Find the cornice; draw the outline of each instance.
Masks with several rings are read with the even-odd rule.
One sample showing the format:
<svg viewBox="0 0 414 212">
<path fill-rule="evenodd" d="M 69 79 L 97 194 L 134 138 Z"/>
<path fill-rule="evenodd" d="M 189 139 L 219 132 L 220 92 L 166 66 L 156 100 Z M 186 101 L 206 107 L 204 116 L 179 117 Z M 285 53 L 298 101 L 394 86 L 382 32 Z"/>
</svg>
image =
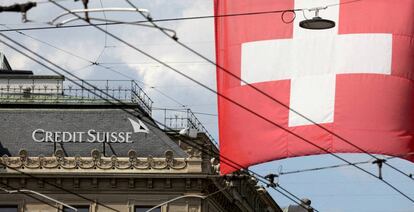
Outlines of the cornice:
<svg viewBox="0 0 414 212">
<path fill-rule="evenodd" d="M 48 173 L 55 172 L 60 173 L 69 172 L 73 174 L 74 171 L 81 172 L 104 173 L 189 173 L 201 173 L 201 158 L 174 158 L 173 152 L 169 150 L 165 152 L 165 158 L 157 158 L 150 156 L 145 158 L 141 157 L 137 157 L 137 153 L 133 150 L 128 151 L 128 157 L 119 157 L 115 156 L 109 157 L 102 157 L 101 153 L 97 150 L 91 150 L 91 157 L 82 157 L 78 156 L 72 157 L 65 157 L 63 150 L 57 150 L 53 157 L 46 157 L 41 155 L 36 157 L 29 157 L 27 150 L 21 150 L 18 157 L 12 157 L 5 155 L 0 158 L 0 162 L 6 166 L 7 172 L 20 172 L 18 171 L 31 172 Z"/>
</svg>

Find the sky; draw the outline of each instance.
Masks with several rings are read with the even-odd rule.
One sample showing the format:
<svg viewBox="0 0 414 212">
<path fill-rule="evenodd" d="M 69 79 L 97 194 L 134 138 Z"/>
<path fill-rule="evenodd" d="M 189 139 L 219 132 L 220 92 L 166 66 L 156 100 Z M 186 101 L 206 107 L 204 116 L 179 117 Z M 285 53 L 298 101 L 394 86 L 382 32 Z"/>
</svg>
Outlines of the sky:
<svg viewBox="0 0 414 212">
<path fill-rule="evenodd" d="M 154 102 L 153 108 L 169 108 L 176 109 L 189 108 L 194 112 L 217 114 L 216 95 L 148 58 L 91 27 L 87 28 L 78 28 L 24 31 L 25 35 L 14 32 L 4 33 L 83 79 L 124 80 L 134 79 L 139 83 Z M 414 204 L 386 186 L 378 180 L 352 167 L 339 168 L 279 176 L 279 184 L 300 198 L 310 198 L 313 206 L 320 211 L 336 212 L 355 211 L 367 212 L 372 211 L 403 212 L 414 211 Z M 106 27 L 107 30 L 215 90 L 216 86 L 215 67 L 204 60 L 179 46 L 156 29 L 137 26 L 118 25 Z M 214 19 L 199 19 L 194 20 L 163 22 L 158 24 L 164 27 L 175 30 L 180 41 L 186 44 L 215 62 L 214 37 Z M 131 1 L 140 8 L 148 9 L 154 19 L 209 15 L 213 15 L 213 0 L 135 0 Z M 254 166 L 250 169 L 263 175 L 341 164 L 342 162 L 328 155 L 321 155 L 284 159 Z M 22 23 L 20 13 L 0 13 L 0 29 L 44 26 L 64 11 L 50 3 L 40 3 L 28 13 L 29 23 Z M 13 69 L 33 70 L 37 74 L 53 74 L 47 70 L 0 43 L 0 51 L 5 53 Z M 414 181 L 385 167 L 383 173 L 385 179 L 414 199 Z M 143 20 L 139 14 L 130 12 L 93 13 L 89 16 L 124 21 L 134 21 Z M 217 116 L 197 114 L 198 117 L 214 138 L 218 141 L 218 125 Z M 114 7 L 131 8 L 124 0 L 90 0 L 89 8 Z M 388 162 L 407 173 L 414 173 L 414 164 L 400 159 L 393 159 Z M 267 189 L 278 204 L 283 207 L 293 203 L 272 189 Z M 339 154 L 346 159 L 355 162 L 370 160 L 368 156 L 360 154 Z M 73 9 L 83 8 L 81 3 L 69 0 L 60 2 L 63 6 Z M 378 173 L 376 165 L 369 163 L 360 166 L 373 173 Z M 122 75 L 99 66 L 92 66 L 89 61 L 96 62 L 122 73 Z M 23 0 L 1 0 L 0 5 L 27 2 Z M 154 117 L 161 119 L 161 112 L 154 109 Z M 82 24 L 81 20 L 71 24 Z"/>
</svg>

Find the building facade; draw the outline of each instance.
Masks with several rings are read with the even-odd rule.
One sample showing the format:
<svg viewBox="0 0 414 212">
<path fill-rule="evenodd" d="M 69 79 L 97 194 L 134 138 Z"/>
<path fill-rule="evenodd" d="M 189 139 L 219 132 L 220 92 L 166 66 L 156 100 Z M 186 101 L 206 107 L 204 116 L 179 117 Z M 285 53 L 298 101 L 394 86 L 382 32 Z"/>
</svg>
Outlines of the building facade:
<svg viewBox="0 0 414 212">
<path fill-rule="evenodd" d="M 77 208 L 77 211 L 103 212 L 107 211 L 136 212 L 147 211 L 155 206 L 161 205 L 151 211 L 173 212 L 258 211 L 282 211 L 265 189 L 257 186 L 257 181 L 247 175 L 233 176 L 220 176 L 218 172 L 218 150 L 211 137 L 189 110 L 184 118 L 164 118 L 170 121 L 169 127 L 157 122 L 151 114 L 151 100 L 134 81 L 94 81 L 92 86 L 85 81 L 66 83 L 63 76 L 37 76 L 28 71 L 0 70 L 0 180 L 0 212 L 15 212 L 19 211 L 40 212 L 74 211 L 64 205 Z M 176 126 L 177 121 L 185 123 Z"/>
</svg>

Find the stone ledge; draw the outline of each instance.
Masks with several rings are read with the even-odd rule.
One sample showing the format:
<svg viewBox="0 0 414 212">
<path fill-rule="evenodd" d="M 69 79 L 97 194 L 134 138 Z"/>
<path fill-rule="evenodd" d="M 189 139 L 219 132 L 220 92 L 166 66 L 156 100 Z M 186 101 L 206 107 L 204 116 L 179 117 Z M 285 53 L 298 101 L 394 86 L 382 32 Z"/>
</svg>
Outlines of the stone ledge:
<svg viewBox="0 0 414 212">
<path fill-rule="evenodd" d="M 65 157 L 62 150 L 57 150 L 53 157 L 47 157 L 40 155 L 36 157 L 28 157 L 28 154 L 26 150 L 21 150 L 18 157 L 12 157 L 5 155 L 0 158 L 0 165 L 4 166 L 8 173 L 14 173 L 23 172 L 32 173 L 72 173 L 76 172 L 85 173 L 202 173 L 202 158 L 174 158 L 173 152 L 169 150 L 165 152 L 165 158 L 155 158 L 151 156 L 145 157 L 137 157 L 137 153 L 133 150 L 129 150 L 128 157 L 119 157 L 115 156 L 109 157 L 102 157 L 100 152 L 94 149 L 91 153 L 91 157 L 82 157 L 78 156 L 72 157 Z"/>
</svg>

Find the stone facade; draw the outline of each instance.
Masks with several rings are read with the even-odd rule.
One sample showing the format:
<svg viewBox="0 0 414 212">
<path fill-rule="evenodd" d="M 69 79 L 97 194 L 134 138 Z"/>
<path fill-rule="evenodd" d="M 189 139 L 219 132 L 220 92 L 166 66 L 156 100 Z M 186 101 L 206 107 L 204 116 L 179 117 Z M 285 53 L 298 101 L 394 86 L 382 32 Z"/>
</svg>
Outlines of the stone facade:
<svg viewBox="0 0 414 212">
<path fill-rule="evenodd" d="M 0 120 L 1 124 L 0 151 L 3 155 L 0 159 L 0 189 L 7 191 L 17 190 L 21 192 L 9 193 L 0 191 L 0 211 L 48 212 L 67 211 L 62 204 L 46 199 L 30 191 L 35 191 L 66 204 L 77 207 L 82 211 L 100 212 L 113 211 L 127 212 L 144 211 L 163 202 L 172 201 L 153 211 L 172 212 L 228 212 L 246 211 L 253 212 L 282 211 L 265 190 L 259 188 L 256 181 L 247 175 L 231 176 L 219 176 L 217 163 L 218 150 L 205 133 L 198 133 L 196 138 L 186 138 L 171 130 L 163 130 L 153 125 L 149 126 L 151 133 L 134 135 L 133 142 L 128 144 L 104 142 L 103 144 L 74 142 L 36 142 L 34 129 L 41 128 L 58 131 L 81 131 L 92 127 L 101 131 L 132 131 L 131 125 L 127 121 L 131 114 L 125 115 L 125 110 L 110 103 L 94 102 L 90 101 L 66 104 L 62 99 L 59 103 L 34 101 L 31 97 L 30 101 L 21 100 L 17 103 L 6 101 L 0 102 Z M 140 105 L 130 101 L 127 110 L 146 123 L 154 123 L 146 110 L 140 110 Z"/>
</svg>

